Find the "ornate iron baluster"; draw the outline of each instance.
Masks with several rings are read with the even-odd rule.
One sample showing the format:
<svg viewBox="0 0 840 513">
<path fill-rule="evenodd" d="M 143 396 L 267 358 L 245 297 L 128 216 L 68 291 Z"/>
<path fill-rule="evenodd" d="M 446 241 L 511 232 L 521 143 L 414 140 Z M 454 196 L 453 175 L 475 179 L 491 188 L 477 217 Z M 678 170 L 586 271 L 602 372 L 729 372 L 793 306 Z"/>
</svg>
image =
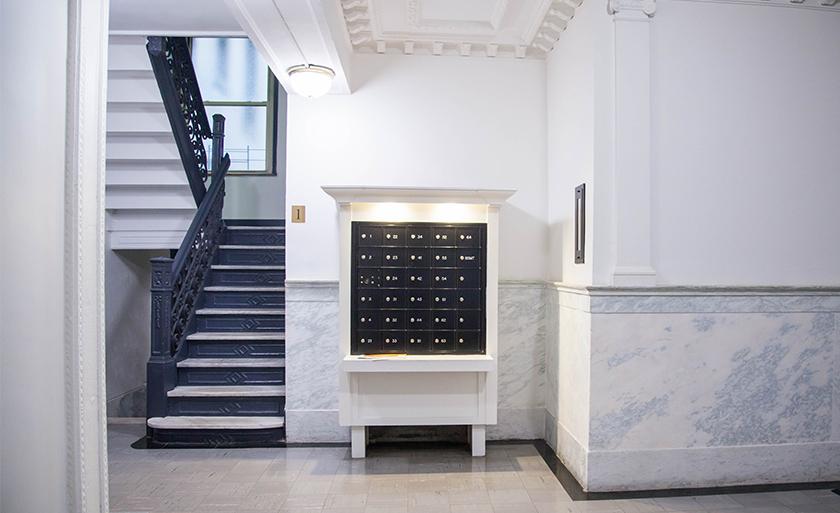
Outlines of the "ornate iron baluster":
<svg viewBox="0 0 840 513">
<path fill-rule="evenodd" d="M 190 55 L 187 39 L 183 37 L 148 37 L 147 50 L 161 95 L 179 152 L 196 204 L 200 204 L 206 192 L 204 183 L 208 177 L 208 170 L 205 140 L 213 136 L 206 113 Z"/>
<path fill-rule="evenodd" d="M 224 151 L 224 116 L 217 114 L 213 116 L 214 123 L 212 133 L 208 121 L 185 38 L 149 37 L 147 49 L 184 168 L 198 208 L 189 228 L 174 258 L 158 258 L 152 260 L 152 309 L 151 328 L 152 342 L 151 355 L 147 367 L 147 416 L 165 416 L 167 412 L 167 391 L 174 387 L 177 379 L 176 360 L 180 358 L 185 339 L 194 326 L 196 307 L 225 229 L 222 218 L 225 190 L 225 178 L 230 165 L 230 158 Z M 208 177 L 207 153 L 204 144 L 211 136 L 213 141 L 212 164 L 213 177 L 209 189 L 204 184 Z"/>
</svg>

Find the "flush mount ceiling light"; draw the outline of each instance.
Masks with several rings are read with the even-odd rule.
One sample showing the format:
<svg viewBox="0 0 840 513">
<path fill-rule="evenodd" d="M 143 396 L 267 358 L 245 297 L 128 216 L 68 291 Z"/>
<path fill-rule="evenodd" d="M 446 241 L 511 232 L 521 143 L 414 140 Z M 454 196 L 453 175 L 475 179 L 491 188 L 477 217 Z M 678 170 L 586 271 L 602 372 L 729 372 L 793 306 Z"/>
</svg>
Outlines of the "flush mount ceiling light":
<svg viewBox="0 0 840 513">
<path fill-rule="evenodd" d="M 291 85 L 295 92 L 308 98 L 316 98 L 324 95 L 330 90 L 335 73 L 331 68 L 324 66 L 309 64 L 300 64 L 288 68 L 287 73 L 289 77 Z"/>
<path fill-rule="evenodd" d="M 296 93 L 308 98 L 316 98 L 324 95 L 329 92 L 335 73 L 330 67 L 311 64 L 304 53 L 287 22 L 281 13 L 280 17 L 283 22 L 287 33 L 293 42 L 304 64 L 294 65 L 286 70 L 291 87 Z"/>
</svg>

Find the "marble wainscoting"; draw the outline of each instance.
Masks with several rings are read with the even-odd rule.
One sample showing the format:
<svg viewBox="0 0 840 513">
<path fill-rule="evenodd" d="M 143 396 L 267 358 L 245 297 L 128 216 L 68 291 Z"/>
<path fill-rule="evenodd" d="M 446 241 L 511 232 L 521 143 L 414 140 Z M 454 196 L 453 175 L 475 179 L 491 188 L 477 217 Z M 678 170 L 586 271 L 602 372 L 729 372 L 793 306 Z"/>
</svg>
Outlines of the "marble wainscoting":
<svg viewBox="0 0 840 513">
<path fill-rule="evenodd" d="M 545 374 L 546 327 L 545 282 L 529 282 L 501 281 L 499 285 L 499 305 L 498 424 L 487 427 L 487 439 L 492 440 L 528 440 L 544 438 L 545 412 Z"/>
<path fill-rule="evenodd" d="M 286 281 L 286 365 L 287 397 L 286 410 L 287 440 L 293 443 L 324 442 L 349 442 L 349 429 L 338 425 L 338 282 Z M 545 286 L 543 282 L 503 282 L 499 286 L 499 400 L 498 425 L 488 426 L 487 437 L 492 440 L 540 439 L 544 437 L 545 413 Z"/>
<path fill-rule="evenodd" d="M 599 491 L 840 480 L 840 295 L 840 289 L 778 288 L 664 288 L 642 289 L 591 288 L 573 293 L 589 298 L 580 308 L 589 312 L 591 325 L 589 425 L 584 488 Z"/>
<path fill-rule="evenodd" d="M 590 371 L 590 355 L 591 331 L 588 295 L 576 290 L 550 285 L 546 291 L 546 327 L 546 405 L 545 440 L 555 451 L 559 458 L 581 484 L 586 482 L 587 468 L 587 450 L 589 437 Z"/>
<path fill-rule="evenodd" d="M 338 281 L 318 281 L 294 282 L 286 280 L 286 430 L 288 443 L 350 442 L 349 428 L 340 426 L 338 419 L 339 306 L 338 301 Z"/>
</svg>

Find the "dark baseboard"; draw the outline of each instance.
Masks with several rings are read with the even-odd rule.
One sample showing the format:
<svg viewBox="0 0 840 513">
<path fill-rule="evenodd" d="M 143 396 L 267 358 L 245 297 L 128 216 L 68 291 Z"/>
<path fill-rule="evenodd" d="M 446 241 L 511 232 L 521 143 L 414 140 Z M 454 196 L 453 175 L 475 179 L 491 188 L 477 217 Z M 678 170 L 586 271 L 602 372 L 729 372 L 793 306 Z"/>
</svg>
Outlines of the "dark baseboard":
<svg viewBox="0 0 840 513">
<path fill-rule="evenodd" d="M 757 493 L 788 491 L 815 490 L 836 488 L 840 486 L 839 481 L 748 485 L 712 487 L 661 489 L 610 492 L 586 492 L 566 467 L 559 460 L 551 447 L 545 441 L 541 440 L 533 443 L 546 463 L 553 472 L 571 498 L 576 501 L 588 501 L 657 498 L 711 495 Z"/>
</svg>

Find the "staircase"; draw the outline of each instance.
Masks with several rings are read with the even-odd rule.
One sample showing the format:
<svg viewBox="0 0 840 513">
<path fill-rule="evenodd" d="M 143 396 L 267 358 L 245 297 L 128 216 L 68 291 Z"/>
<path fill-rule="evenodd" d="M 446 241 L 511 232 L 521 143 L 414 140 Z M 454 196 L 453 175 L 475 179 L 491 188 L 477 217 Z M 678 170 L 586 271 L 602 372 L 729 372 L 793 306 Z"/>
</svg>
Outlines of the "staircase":
<svg viewBox="0 0 840 513">
<path fill-rule="evenodd" d="M 106 167 L 106 228 L 109 248 L 119 250 L 155 250 L 178 248 L 197 210 L 169 123 L 146 49 L 146 38 L 141 36 L 112 35 L 109 39 L 108 60 Z"/>
<path fill-rule="evenodd" d="M 151 353 L 147 365 L 147 445 L 153 447 L 239 447 L 281 445 L 285 439 L 285 291 L 285 227 L 282 221 L 223 221 L 226 176 L 230 167 L 230 156 L 224 153 L 225 117 L 214 113 L 211 127 L 195 74 L 187 40 L 182 37 L 148 37 L 147 52 L 189 191 L 197 208 L 173 258 L 152 258 L 151 295 Z"/>
<path fill-rule="evenodd" d="M 227 221 L 216 254 L 196 303 L 194 331 L 187 334 L 176 363 L 175 386 L 166 392 L 166 415 L 148 418 L 148 439 L 154 447 L 230 447 L 279 445 L 285 441 L 284 411 L 285 407 L 285 335 L 284 331 L 285 229 L 282 221 L 269 222 Z"/>
</svg>

